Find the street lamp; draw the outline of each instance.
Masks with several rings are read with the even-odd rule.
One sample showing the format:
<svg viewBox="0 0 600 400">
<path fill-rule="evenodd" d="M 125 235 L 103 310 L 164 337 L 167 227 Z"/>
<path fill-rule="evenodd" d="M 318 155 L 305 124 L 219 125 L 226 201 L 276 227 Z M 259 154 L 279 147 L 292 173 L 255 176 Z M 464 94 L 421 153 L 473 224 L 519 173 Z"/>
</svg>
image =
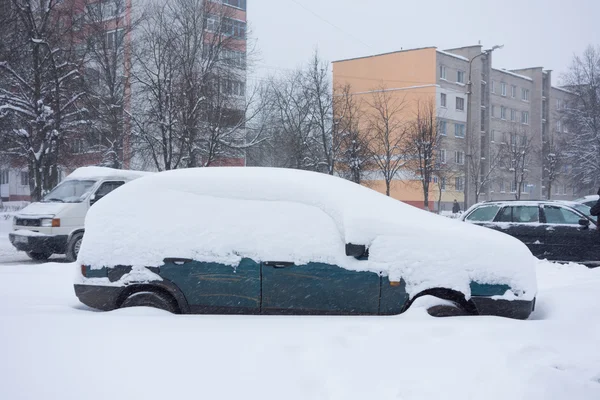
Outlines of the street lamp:
<svg viewBox="0 0 600 400">
<path fill-rule="evenodd" d="M 471 151 L 472 134 L 471 129 L 472 123 L 471 119 L 472 115 L 471 109 L 472 79 L 472 64 L 474 60 L 481 56 L 491 54 L 494 50 L 503 48 L 504 45 L 494 45 L 493 47 L 482 52 L 469 59 L 469 70 L 467 86 L 467 123 L 465 135 L 466 135 L 466 148 L 467 150 L 466 155 L 470 161 L 473 155 L 469 154 Z M 470 163 L 465 159 L 466 171 L 464 189 L 464 209 L 466 210 L 469 206 L 470 177 L 469 172 L 469 167 Z"/>
</svg>

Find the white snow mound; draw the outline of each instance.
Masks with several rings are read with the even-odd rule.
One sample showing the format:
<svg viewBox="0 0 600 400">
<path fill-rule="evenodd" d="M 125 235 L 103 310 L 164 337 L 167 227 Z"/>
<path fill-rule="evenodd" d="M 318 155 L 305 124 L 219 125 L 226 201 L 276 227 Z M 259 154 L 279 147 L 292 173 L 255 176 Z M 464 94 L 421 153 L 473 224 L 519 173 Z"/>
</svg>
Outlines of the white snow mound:
<svg viewBox="0 0 600 400">
<path fill-rule="evenodd" d="M 311 261 L 335 264 L 347 269 L 380 273 L 394 280 L 405 279 L 410 296 L 428 288 L 441 287 L 458 290 L 470 296 L 469 282 L 507 284 L 520 295 L 519 299 L 532 299 L 536 293 L 535 259 L 523 243 L 505 234 L 423 211 L 346 180 L 324 174 L 288 169 L 227 167 L 178 170 L 153 174 L 128 183 L 92 207 L 86 216 L 85 235 L 79 255 L 79 262 L 96 268 L 124 265 L 154 267 L 162 265 L 165 257 L 176 257 L 224 263 L 235 267 L 241 258 L 247 257 L 259 261 L 286 261 L 301 264 Z M 369 249 L 369 260 L 359 260 L 345 255 L 345 243 L 366 245 Z"/>
</svg>

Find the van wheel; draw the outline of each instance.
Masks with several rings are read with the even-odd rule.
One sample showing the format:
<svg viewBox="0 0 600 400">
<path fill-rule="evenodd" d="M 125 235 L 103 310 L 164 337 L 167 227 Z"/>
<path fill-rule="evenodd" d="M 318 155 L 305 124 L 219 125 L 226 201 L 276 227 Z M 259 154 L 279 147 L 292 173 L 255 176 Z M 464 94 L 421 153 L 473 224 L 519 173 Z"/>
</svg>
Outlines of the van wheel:
<svg viewBox="0 0 600 400">
<path fill-rule="evenodd" d="M 178 310 L 174 300 L 167 295 L 161 293 L 149 291 L 140 291 L 129 295 L 121 305 L 121 308 L 130 307 L 152 307 L 164 310 L 176 314 Z"/>
<path fill-rule="evenodd" d="M 66 258 L 69 262 L 73 262 L 77 260 L 77 258 L 81 245 L 83 237 L 83 233 L 81 232 L 73 235 L 70 241 L 67 246 Z"/>
<path fill-rule="evenodd" d="M 43 261 L 48 260 L 48 259 L 52 254 L 53 253 L 41 252 L 35 252 L 27 251 L 26 254 L 33 260 L 39 261 Z"/>
<path fill-rule="evenodd" d="M 427 309 L 428 314 L 435 317 L 442 317 L 463 316 L 472 315 L 462 308 L 458 306 L 454 305 L 437 305 Z"/>
</svg>

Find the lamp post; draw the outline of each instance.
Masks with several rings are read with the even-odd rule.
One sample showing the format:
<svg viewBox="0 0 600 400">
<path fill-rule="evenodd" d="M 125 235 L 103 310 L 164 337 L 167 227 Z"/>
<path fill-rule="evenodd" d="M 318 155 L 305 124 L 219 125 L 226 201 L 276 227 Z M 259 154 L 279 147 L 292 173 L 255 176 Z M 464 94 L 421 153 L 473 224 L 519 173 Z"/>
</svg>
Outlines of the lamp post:
<svg viewBox="0 0 600 400">
<path fill-rule="evenodd" d="M 481 56 L 491 54 L 494 50 L 503 48 L 503 45 L 494 45 L 493 47 L 482 52 L 469 59 L 469 70 L 467 86 L 467 123 L 465 135 L 466 135 L 466 150 L 467 148 L 466 157 L 470 160 L 465 160 L 466 170 L 464 188 L 464 210 L 466 210 L 469 206 L 470 178 L 469 161 L 472 160 L 473 154 L 468 154 L 471 152 L 472 140 L 472 128 L 471 130 L 472 122 L 471 102 L 472 86 L 472 64 L 474 60 Z"/>
</svg>

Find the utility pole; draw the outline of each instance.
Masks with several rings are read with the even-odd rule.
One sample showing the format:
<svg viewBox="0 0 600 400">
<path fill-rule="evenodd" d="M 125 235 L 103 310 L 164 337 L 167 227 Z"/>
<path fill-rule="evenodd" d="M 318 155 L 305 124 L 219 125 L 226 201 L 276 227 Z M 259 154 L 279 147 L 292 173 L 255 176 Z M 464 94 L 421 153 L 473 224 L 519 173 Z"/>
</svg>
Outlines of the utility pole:
<svg viewBox="0 0 600 400">
<path fill-rule="evenodd" d="M 465 157 L 470 159 L 474 156 L 470 153 L 472 146 L 472 113 L 471 109 L 472 79 L 472 64 L 474 60 L 483 55 L 489 56 L 495 49 L 501 49 L 504 45 L 495 45 L 490 49 L 488 49 L 473 57 L 469 61 L 469 69 L 467 87 L 467 111 L 466 140 L 466 148 Z M 465 159 L 465 167 L 464 198 L 464 210 L 467 210 L 470 205 L 470 162 Z"/>
</svg>

